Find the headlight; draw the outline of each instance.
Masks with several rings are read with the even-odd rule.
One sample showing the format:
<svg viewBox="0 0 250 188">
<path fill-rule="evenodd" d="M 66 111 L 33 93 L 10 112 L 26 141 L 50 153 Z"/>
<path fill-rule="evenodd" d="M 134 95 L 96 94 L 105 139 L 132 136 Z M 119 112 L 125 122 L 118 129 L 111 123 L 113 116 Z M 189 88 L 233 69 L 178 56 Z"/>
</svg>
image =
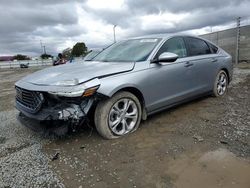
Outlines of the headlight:
<svg viewBox="0 0 250 188">
<path fill-rule="evenodd" d="M 63 91 L 53 91 L 47 92 L 54 95 L 55 95 L 67 97 L 85 97 L 93 95 L 96 92 L 100 85 L 100 82 L 98 78 L 94 79 L 84 83 L 76 85 L 72 85 L 71 87 L 63 88 Z M 73 84 L 73 80 L 76 80 L 74 79 L 73 78 L 72 82 L 66 81 L 62 81 L 60 86 L 71 86 L 69 84 Z M 67 84 L 68 85 L 61 85 L 63 84 Z"/>
<path fill-rule="evenodd" d="M 79 97 L 83 94 L 83 90 L 79 90 L 81 91 L 67 92 L 47 92 L 50 94 L 59 96 L 68 97 Z"/>
<path fill-rule="evenodd" d="M 74 86 L 79 84 L 79 80 L 77 79 L 73 79 L 71 80 L 67 80 L 59 81 L 51 85 L 60 86 Z"/>
</svg>

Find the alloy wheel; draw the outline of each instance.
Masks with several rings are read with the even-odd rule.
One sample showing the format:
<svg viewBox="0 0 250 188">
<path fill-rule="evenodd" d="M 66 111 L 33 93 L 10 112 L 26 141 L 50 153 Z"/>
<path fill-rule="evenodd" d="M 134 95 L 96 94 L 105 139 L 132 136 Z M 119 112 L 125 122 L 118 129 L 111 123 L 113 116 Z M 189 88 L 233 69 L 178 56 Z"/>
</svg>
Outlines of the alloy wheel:
<svg viewBox="0 0 250 188">
<path fill-rule="evenodd" d="M 217 82 L 217 93 L 221 96 L 226 92 L 227 86 L 227 77 L 223 71 L 219 76 Z"/>
<path fill-rule="evenodd" d="M 138 108 L 136 104 L 132 99 L 127 98 L 123 98 L 119 100 L 111 107 L 110 113 L 109 111 L 108 123 L 109 127 L 112 131 L 115 134 L 120 136 L 128 133 L 132 131 L 135 127 L 138 120 Z"/>
</svg>

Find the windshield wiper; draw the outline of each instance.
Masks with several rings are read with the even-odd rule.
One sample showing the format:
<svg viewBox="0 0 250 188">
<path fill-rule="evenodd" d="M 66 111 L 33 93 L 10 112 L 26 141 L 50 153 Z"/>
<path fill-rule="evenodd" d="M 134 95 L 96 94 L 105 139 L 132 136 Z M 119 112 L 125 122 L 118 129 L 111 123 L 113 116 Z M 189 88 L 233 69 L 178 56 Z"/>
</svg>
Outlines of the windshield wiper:
<svg viewBox="0 0 250 188">
<path fill-rule="evenodd" d="M 112 61 L 105 60 L 100 61 L 103 62 L 110 62 Z"/>
</svg>

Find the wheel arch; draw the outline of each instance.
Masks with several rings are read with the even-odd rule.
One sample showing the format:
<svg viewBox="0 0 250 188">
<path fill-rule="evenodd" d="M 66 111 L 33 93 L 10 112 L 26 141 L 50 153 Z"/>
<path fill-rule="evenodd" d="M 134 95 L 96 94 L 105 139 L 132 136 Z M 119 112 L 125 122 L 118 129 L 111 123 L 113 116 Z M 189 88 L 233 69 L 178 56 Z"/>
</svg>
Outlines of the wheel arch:
<svg viewBox="0 0 250 188">
<path fill-rule="evenodd" d="M 229 72 L 227 68 L 221 68 L 221 70 L 225 71 L 227 75 L 228 79 L 228 83 L 230 83 L 230 79 L 231 80 Z"/>
</svg>

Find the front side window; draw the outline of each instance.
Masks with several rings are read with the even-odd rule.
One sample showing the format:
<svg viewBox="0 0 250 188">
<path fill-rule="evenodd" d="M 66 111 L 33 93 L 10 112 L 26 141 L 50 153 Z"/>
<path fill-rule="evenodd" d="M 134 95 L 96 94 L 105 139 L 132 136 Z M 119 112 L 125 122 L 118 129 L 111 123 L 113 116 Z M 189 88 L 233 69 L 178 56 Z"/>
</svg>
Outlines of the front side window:
<svg viewBox="0 0 250 188">
<path fill-rule="evenodd" d="M 163 44 L 159 50 L 156 55 L 156 58 L 159 58 L 160 55 L 165 52 L 169 52 L 177 54 L 179 57 L 180 58 L 185 57 L 187 56 L 187 52 L 184 41 L 181 37 L 174 37 L 176 38 L 172 38 L 168 40 Z"/>
<path fill-rule="evenodd" d="M 111 62 L 133 62 L 146 61 L 149 56 L 161 39 L 157 38 L 146 38 L 144 39 L 133 39 L 124 41 L 114 44 L 100 53 L 93 59 L 94 61 Z"/>
<path fill-rule="evenodd" d="M 189 52 L 189 56 L 195 56 L 202 55 L 211 54 L 211 51 L 209 47 L 206 42 L 200 39 L 191 37 L 186 37 L 185 39 L 188 46 Z"/>
</svg>

